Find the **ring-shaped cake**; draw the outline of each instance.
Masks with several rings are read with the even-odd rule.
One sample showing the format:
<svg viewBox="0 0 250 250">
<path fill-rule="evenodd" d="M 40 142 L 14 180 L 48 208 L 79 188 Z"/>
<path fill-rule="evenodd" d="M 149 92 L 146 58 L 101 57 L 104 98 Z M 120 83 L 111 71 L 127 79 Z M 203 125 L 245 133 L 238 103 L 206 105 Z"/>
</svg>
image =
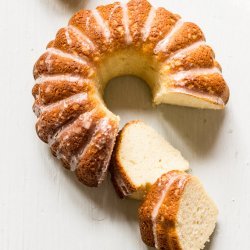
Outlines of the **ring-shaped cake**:
<svg viewBox="0 0 250 250">
<path fill-rule="evenodd" d="M 180 16 L 172 13 L 163 8 L 155 8 L 145 0 L 131 0 L 126 4 L 116 3 L 98 7 L 93 10 L 80 10 L 70 20 L 68 26 L 59 30 L 55 39 L 48 44 L 46 52 L 39 58 L 34 67 L 34 76 L 36 83 L 32 90 L 35 101 L 33 108 L 38 118 L 36 128 L 38 136 L 51 147 L 52 153 L 64 163 L 65 167 L 75 172 L 80 181 L 89 186 L 97 186 L 104 180 L 119 127 L 119 118 L 107 109 L 102 97 L 106 84 L 114 77 L 125 75 L 135 75 L 145 80 L 152 90 L 153 100 L 155 104 L 165 103 L 199 108 L 216 109 L 223 109 L 229 99 L 229 90 L 221 72 L 221 68 L 215 59 L 214 51 L 206 44 L 204 35 L 199 27 L 193 23 L 183 21 Z"/>
</svg>

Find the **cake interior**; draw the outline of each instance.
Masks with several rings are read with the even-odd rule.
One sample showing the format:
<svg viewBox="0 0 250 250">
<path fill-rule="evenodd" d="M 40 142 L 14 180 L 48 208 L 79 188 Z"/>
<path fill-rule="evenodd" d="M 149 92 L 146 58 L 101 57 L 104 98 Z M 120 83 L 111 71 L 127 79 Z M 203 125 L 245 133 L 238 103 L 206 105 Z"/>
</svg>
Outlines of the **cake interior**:
<svg viewBox="0 0 250 250">
<path fill-rule="evenodd" d="M 150 55 L 141 52 L 137 49 L 131 48 L 122 50 L 111 53 L 101 60 L 97 69 L 97 79 L 98 83 L 97 86 L 100 92 L 100 101 L 104 102 L 102 97 L 104 90 L 109 81 L 113 78 L 126 75 L 130 75 L 139 77 L 147 83 L 151 89 L 153 97 L 153 103 L 158 104 L 164 103 L 168 104 L 185 106 L 204 109 L 222 109 L 225 105 L 220 103 L 211 96 L 202 94 L 203 93 L 192 92 L 183 87 L 176 88 L 171 87 L 172 83 L 170 76 L 165 72 L 164 63 L 158 61 Z"/>
<path fill-rule="evenodd" d="M 199 180 L 195 177 L 192 178 L 186 185 L 183 195 L 181 199 L 179 208 L 177 216 L 176 227 L 177 233 L 182 249 L 189 250 L 199 250 L 204 248 L 206 243 L 209 239 L 214 230 L 217 219 L 218 211 L 215 204 L 207 194 Z"/>
<path fill-rule="evenodd" d="M 183 170 L 187 170 L 189 166 L 188 162 L 184 159 L 179 151 L 174 148 L 165 140 L 154 130 L 142 122 L 138 122 L 140 121 L 127 126 L 122 137 L 120 146 L 119 159 L 127 176 L 129 177 L 131 182 L 137 187 L 141 187 L 145 188 L 146 185 L 152 185 L 162 174 L 174 169 Z"/>
</svg>

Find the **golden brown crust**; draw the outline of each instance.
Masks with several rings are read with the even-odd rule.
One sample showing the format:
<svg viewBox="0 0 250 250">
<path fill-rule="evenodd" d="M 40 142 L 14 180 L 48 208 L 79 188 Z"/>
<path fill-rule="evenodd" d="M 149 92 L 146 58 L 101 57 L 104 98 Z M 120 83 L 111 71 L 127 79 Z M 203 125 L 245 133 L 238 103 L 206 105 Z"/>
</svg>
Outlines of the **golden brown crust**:
<svg viewBox="0 0 250 250">
<path fill-rule="evenodd" d="M 92 187 L 96 187 L 102 182 L 106 175 L 111 155 L 114 145 L 118 130 L 118 126 L 117 121 L 109 119 L 107 124 L 101 124 L 104 119 L 100 119 L 98 125 L 97 123 L 96 129 L 88 145 L 85 147 L 84 152 L 85 153 L 80 156 L 80 160 L 76 167 L 76 171 L 75 172 L 77 177 L 79 181 L 88 186 Z"/>
<path fill-rule="evenodd" d="M 166 66 L 168 73 L 172 74 L 176 73 L 180 71 L 185 71 L 197 68 L 211 68 L 215 66 L 214 57 L 214 53 L 211 47 L 210 47 L 206 45 L 202 45 L 196 49 L 184 55 L 179 58 L 174 58 L 171 60 L 167 61 Z"/>
<path fill-rule="evenodd" d="M 172 13 L 161 7 L 156 10 L 156 14 L 151 27 L 149 35 L 146 40 L 142 45 L 142 48 L 143 52 L 147 53 L 152 54 L 154 49 L 158 42 L 162 40 L 171 30 L 180 18 L 179 16 Z"/>
<path fill-rule="evenodd" d="M 204 41 L 205 39 L 204 35 L 200 28 L 195 24 L 190 22 L 185 22 L 182 26 L 174 35 L 170 40 L 167 46 L 164 51 L 162 51 L 157 55 L 158 59 L 162 61 L 165 60 L 174 53 L 191 45 L 199 41 Z"/>
<path fill-rule="evenodd" d="M 196 24 L 188 22 L 187 22 L 182 25 L 182 26 L 174 35 L 170 40 L 167 46 L 164 51 L 160 51 L 157 55 L 158 60 L 163 61 L 167 59 L 174 53 L 191 45 L 198 41 L 202 41 L 206 40 L 201 30 Z"/>
<path fill-rule="evenodd" d="M 84 98 L 81 100 L 76 101 L 72 100 L 66 100 L 65 102 L 59 103 L 54 106 L 50 108 L 46 107 L 46 108 L 41 114 L 36 124 L 36 127 L 37 133 L 41 140 L 42 140 L 47 143 L 49 139 L 53 137 L 53 136 L 61 127 L 77 118 L 79 115 L 83 113 L 91 110 L 98 105 L 96 100 L 89 100 L 88 98 Z"/>
<path fill-rule="evenodd" d="M 90 66 L 90 65 L 86 63 L 87 64 L 80 63 L 72 59 L 67 58 L 63 56 L 57 55 L 49 52 L 45 52 L 39 59 L 36 63 L 34 67 L 34 77 L 36 80 L 39 76 L 48 75 L 69 74 L 77 75 L 78 74 L 87 78 L 93 77 L 93 76 L 95 72 Z"/>
<path fill-rule="evenodd" d="M 155 206 L 157 203 L 159 199 L 160 195 L 163 191 L 166 185 L 171 178 L 174 177 L 180 173 L 180 171 L 172 171 L 167 174 L 161 176 L 155 183 L 151 188 L 147 195 L 146 196 L 144 201 L 139 209 L 139 222 L 141 233 L 142 238 L 145 243 L 150 246 L 155 246 L 155 242 L 153 230 L 152 214 Z"/>
<path fill-rule="evenodd" d="M 112 4 L 98 6 L 97 9 L 105 22 L 106 22 L 110 30 L 111 38 L 112 42 L 110 45 L 110 51 L 112 51 L 122 49 L 126 47 L 125 33 L 125 29 L 123 23 L 123 12 L 122 7 L 119 2 L 116 2 Z"/>
<path fill-rule="evenodd" d="M 93 42 L 97 49 L 99 55 L 95 55 L 95 60 L 98 61 L 103 54 L 104 53 L 108 51 L 109 47 L 109 42 L 106 38 L 103 32 L 103 30 L 97 22 L 94 16 L 92 11 L 88 10 L 81 10 L 78 12 L 70 19 L 69 24 L 76 27 Z"/>
<path fill-rule="evenodd" d="M 54 43 L 54 40 L 53 40 L 49 42 L 46 47 L 47 49 L 53 47 Z"/>
<path fill-rule="evenodd" d="M 132 0 L 127 3 L 128 9 L 129 27 L 130 32 L 133 42 L 133 46 L 137 46 L 141 45 L 142 41 L 142 30 L 147 19 L 149 13 L 152 6 L 151 5 L 148 1 L 144 0 Z"/>
<path fill-rule="evenodd" d="M 63 28 L 58 31 L 52 47 L 60 50 L 66 53 L 71 53 L 69 54 L 77 55 L 89 61 L 93 61 L 95 57 L 99 55 L 98 51 L 95 47 L 91 45 L 81 32 L 81 31 L 77 29 L 77 27 L 68 26 L 68 27 Z"/>
<path fill-rule="evenodd" d="M 172 184 L 164 199 L 163 203 L 168 205 L 162 205 L 159 210 L 158 214 L 157 219 L 158 226 L 157 227 L 158 243 L 161 249 L 182 250 L 181 245 L 180 247 L 178 236 L 176 230 L 176 220 L 181 198 L 185 187 L 188 181 L 191 177 L 189 174 L 181 173 L 177 180 Z M 166 247 L 168 244 L 169 248 Z"/>
<path fill-rule="evenodd" d="M 39 102 L 41 106 L 42 105 L 48 105 L 64 99 L 79 93 L 86 93 L 89 95 L 93 95 L 95 91 L 95 87 L 94 82 L 79 79 L 73 82 L 72 81 L 70 82 L 66 80 L 60 80 L 52 81 L 46 80 L 42 83 L 40 84 L 36 84 L 33 88 L 32 95 L 36 98 L 36 102 Z"/>
<path fill-rule="evenodd" d="M 117 137 L 115 146 L 112 155 L 110 165 L 111 180 L 117 193 L 120 198 L 123 198 L 127 196 L 136 191 L 137 191 L 138 187 L 135 186 L 129 177 L 124 170 L 124 166 L 122 164 L 120 160 L 119 154 L 122 141 L 124 133 L 125 133 L 127 128 L 132 124 L 138 123 L 140 121 L 136 120 L 138 121 L 131 121 L 127 123 L 119 133 Z"/>
<path fill-rule="evenodd" d="M 156 246 L 155 238 L 153 230 L 152 213 L 162 194 L 169 182 L 175 178 L 173 182 L 168 189 L 162 204 L 160 207 L 154 223 L 157 224 L 155 228 L 157 237 L 157 244 L 159 249 L 168 250 L 182 250 L 178 242 L 178 237 L 176 233 L 176 218 L 179 207 L 180 199 L 184 191 L 185 186 L 191 176 L 181 171 L 171 171 L 166 174 L 162 175 L 151 188 L 139 210 L 139 221 L 141 233 L 142 238 L 145 243 L 150 246 Z"/>
<path fill-rule="evenodd" d="M 173 38 L 169 41 L 168 50 L 169 52 L 173 52 L 177 51 L 182 48 L 184 48 L 198 41 L 204 41 L 205 39 L 204 35 L 200 28 L 200 27 L 193 23 L 189 22 L 185 22 L 181 28 L 177 31 Z"/>
<path fill-rule="evenodd" d="M 195 93 L 205 94 L 209 96 L 214 96 L 220 98 L 223 102 L 225 105 L 228 101 L 229 97 L 229 90 L 227 85 L 222 75 L 217 73 L 214 74 L 204 75 L 200 75 L 200 76 L 184 78 L 182 81 L 175 85 L 170 87 L 177 88 L 179 88 L 181 83 L 181 85 L 183 90 L 187 89 L 187 91 Z"/>
<path fill-rule="evenodd" d="M 163 191 L 164 187 L 163 183 L 164 183 L 168 180 L 163 178 L 161 176 L 152 187 L 146 196 L 145 199 L 140 207 L 138 211 L 139 219 L 139 223 L 141 234 L 141 235 L 143 242 L 149 246 L 154 247 L 155 245 L 155 241 L 154 237 L 153 228 L 152 215 L 155 204 L 156 205 L 159 198 L 159 194 Z M 161 177 L 163 181 L 162 185 L 158 185 L 156 184 Z"/>
<path fill-rule="evenodd" d="M 77 156 L 81 150 L 82 150 L 86 147 L 88 142 L 90 141 L 93 134 L 96 123 L 106 115 L 103 110 L 96 110 L 94 111 L 86 112 L 78 117 L 75 121 L 71 123 L 67 126 L 57 135 L 56 135 L 51 144 L 51 150 L 54 156 L 55 156 L 63 161 L 66 168 L 70 169 L 73 159 L 73 158 Z"/>
</svg>

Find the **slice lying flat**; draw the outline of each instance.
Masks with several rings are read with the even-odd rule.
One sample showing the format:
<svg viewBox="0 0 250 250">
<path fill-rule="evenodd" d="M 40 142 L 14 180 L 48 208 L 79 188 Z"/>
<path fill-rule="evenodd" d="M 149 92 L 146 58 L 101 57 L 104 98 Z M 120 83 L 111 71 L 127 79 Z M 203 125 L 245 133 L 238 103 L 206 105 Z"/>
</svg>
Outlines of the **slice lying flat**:
<svg viewBox="0 0 250 250">
<path fill-rule="evenodd" d="M 125 125 L 123 129 L 120 131 L 112 158 L 110 172 L 111 170 L 111 178 L 116 190 L 120 197 L 128 196 L 128 197 L 136 199 L 142 199 L 153 184 L 162 174 L 172 170 L 187 170 L 189 166 L 188 162 L 182 157 L 181 153 L 172 146 L 154 130 L 141 121 L 132 121 Z"/>
<path fill-rule="evenodd" d="M 213 232 L 216 224 L 218 211 L 216 206 L 204 189 L 198 178 L 179 171 L 172 171 L 159 178 L 148 193 L 144 201 L 139 210 L 139 219 L 141 235 L 143 240 L 147 245 L 164 250 L 199 250 L 204 248 L 206 243 Z"/>
</svg>

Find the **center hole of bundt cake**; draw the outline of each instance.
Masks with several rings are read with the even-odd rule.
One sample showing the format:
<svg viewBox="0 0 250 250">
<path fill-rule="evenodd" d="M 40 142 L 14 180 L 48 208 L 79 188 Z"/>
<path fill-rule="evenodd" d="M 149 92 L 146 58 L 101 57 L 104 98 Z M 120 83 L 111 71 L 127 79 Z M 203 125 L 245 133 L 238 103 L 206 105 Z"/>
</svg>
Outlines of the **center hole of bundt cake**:
<svg viewBox="0 0 250 250">
<path fill-rule="evenodd" d="M 141 79 L 137 77 L 131 76 L 123 76 L 121 77 L 117 77 L 108 82 L 107 86 L 104 93 L 104 100 L 106 104 L 108 109 L 112 111 L 115 114 L 120 116 L 122 124 L 135 119 L 143 119 L 147 116 L 155 115 L 155 111 L 152 105 L 152 96 L 150 88 L 146 83 L 146 82 Z"/>
<path fill-rule="evenodd" d="M 100 84 L 98 87 L 102 93 L 107 83 L 113 78 L 126 75 L 131 75 L 139 77 L 145 81 L 150 86 L 153 98 L 153 102 L 156 104 L 165 103 L 184 106 L 213 109 L 219 109 L 223 108 L 223 105 L 216 96 L 203 93 L 203 90 L 195 91 L 193 89 L 193 84 L 190 88 L 184 87 L 185 81 L 180 81 L 180 79 L 187 79 L 189 76 L 180 71 L 177 75 L 169 71 L 169 66 L 167 66 L 162 62 L 158 60 L 153 56 L 142 52 L 136 49 L 131 48 L 124 50 L 116 51 L 107 55 L 101 59 L 100 63 L 97 67 L 97 73 L 98 81 Z M 123 94 L 126 95 L 125 91 Z"/>
<path fill-rule="evenodd" d="M 100 90 L 104 95 L 104 100 L 109 110 L 118 115 L 121 116 L 122 123 L 132 119 L 141 119 L 145 117 L 145 113 L 153 113 L 152 102 L 153 97 L 152 96 L 155 92 L 157 88 L 159 71 L 157 68 L 158 64 L 152 59 L 152 56 L 148 56 L 134 49 L 126 49 L 106 56 L 98 68 L 98 77 L 100 81 Z"/>
<path fill-rule="evenodd" d="M 106 56 L 102 61 L 98 67 L 98 77 L 100 81 L 101 85 L 101 89 L 105 87 L 109 81 L 117 77 L 124 76 L 135 76 L 140 78 L 144 80 L 150 87 L 154 93 L 159 82 L 159 65 L 152 56 L 145 55 L 138 51 L 134 49 L 128 49 L 126 50 L 122 50 L 111 54 Z M 122 88 L 119 90 L 122 91 Z"/>
</svg>

